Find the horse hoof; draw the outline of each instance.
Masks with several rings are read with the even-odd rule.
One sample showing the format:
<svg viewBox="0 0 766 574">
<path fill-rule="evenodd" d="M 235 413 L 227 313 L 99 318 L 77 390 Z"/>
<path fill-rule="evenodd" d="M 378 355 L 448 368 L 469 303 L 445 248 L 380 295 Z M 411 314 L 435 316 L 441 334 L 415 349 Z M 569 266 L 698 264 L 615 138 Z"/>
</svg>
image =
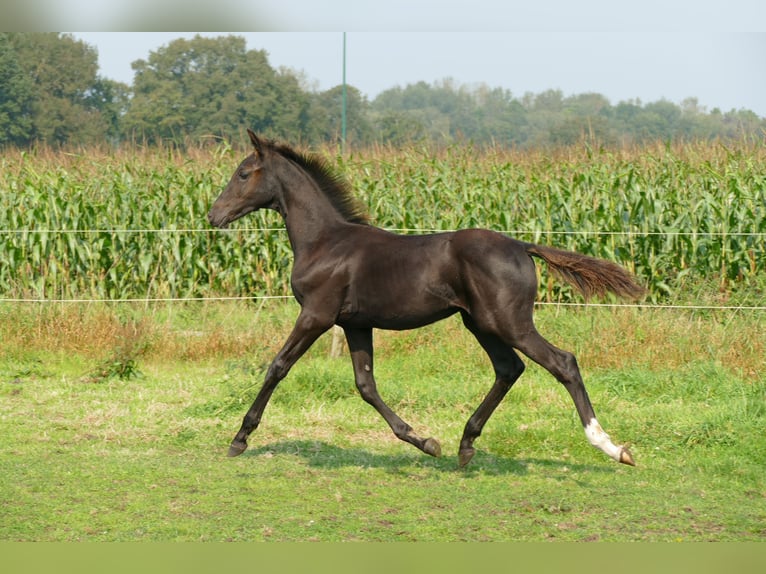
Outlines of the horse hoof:
<svg viewBox="0 0 766 574">
<path fill-rule="evenodd" d="M 243 442 L 233 441 L 230 446 L 228 452 L 227 457 L 234 457 L 238 456 L 244 452 L 247 448 L 247 444 Z"/>
<path fill-rule="evenodd" d="M 632 455 L 626 446 L 621 447 L 620 458 L 619 462 L 632 466 L 636 466 L 635 462 Z"/>
<path fill-rule="evenodd" d="M 466 448 L 459 451 L 458 461 L 460 469 L 461 468 L 465 467 L 471 460 L 475 454 L 475 449 L 471 448 Z"/>
<path fill-rule="evenodd" d="M 441 447 L 438 441 L 432 438 L 427 438 L 423 446 L 423 450 L 425 453 L 438 458 L 441 456 Z"/>
</svg>

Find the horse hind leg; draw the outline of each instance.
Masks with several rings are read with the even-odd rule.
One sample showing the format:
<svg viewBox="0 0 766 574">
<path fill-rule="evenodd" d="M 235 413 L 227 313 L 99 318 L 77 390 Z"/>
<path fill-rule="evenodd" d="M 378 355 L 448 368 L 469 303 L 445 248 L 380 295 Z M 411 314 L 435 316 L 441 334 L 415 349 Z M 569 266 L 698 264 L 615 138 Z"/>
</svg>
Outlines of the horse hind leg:
<svg viewBox="0 0 766 574">
<path fill-rule="evenodd" d="M 373 360 L 372 329 L 344 329 L 351 354 L 356 385 L 363 399 L 374 408 L 384 419 L 398 438 L 413 445 L 425 453 L 435 457 L 441 456 L 441 447 L 438 441 L 432 438 L 422 438 L 413 432 L 412 427 L 403 421 L 383 400 L 379 395 L 373 373 Z"/>
<path fill-rule="evenodd" d="M 547 341 L 533 328 L 513 343 L 514 347 L 542 366 L 564 385 L 572 398 L 585 431 L 589 443 L 617 461 L 628 465 L 635 466 L 634 459 L 626 446 L 615 445 L 609 436 L 602 428 L 597 419 L 583 382 L 575 357 L 570 353 L 557 348 Z"/>
<path fill-rule="evenodd" d="M 525 369 L 524 364 L 514 350 L 503 342 L 500 338 L 485 332 L 480 331 L 469 315 L 463 313 L 463 321 L 466 327 L 472 332 L 488 355 L 492 363 L 496 377 L 492 387 L 484 399 L 466 423 L 460 444 L 458 455 L 458 463 L 461 468 L 467 465 L 476 453 L 473 447 L 474 440 L 479 437 L 485 425 L 495 410 Z"/>
</svg>

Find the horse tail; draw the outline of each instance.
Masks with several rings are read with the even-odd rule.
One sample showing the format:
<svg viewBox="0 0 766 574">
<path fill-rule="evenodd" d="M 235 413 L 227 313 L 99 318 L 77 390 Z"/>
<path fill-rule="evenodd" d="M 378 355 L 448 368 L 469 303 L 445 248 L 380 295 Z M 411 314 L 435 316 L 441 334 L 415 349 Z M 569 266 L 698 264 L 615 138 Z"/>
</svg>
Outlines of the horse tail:
<svg viewBox="0 0 766 574">
<path fill-rule="evenodd" d="M 550 247 L 532 244 L 526 244 L 526 250 L 528 254 L 543 259 L 554 273 L 578 290 L 586 299 L 594 295 L 603 296 L 606 292 L 610 292 L 622 298 L 637 299 L 645 293 L 645 289 L 636 282 L 632 275 L 618 265 L 609 261 Z"/>
</svg>

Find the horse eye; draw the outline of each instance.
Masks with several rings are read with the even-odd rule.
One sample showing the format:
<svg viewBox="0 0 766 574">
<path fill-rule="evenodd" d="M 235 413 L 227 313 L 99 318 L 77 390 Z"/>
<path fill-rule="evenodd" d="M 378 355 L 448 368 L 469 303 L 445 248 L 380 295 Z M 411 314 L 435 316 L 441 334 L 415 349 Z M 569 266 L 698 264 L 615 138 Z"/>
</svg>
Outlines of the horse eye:
<svg viewBox="0 0 766 574">
<path fill-rule="evenodd" d="M 238 173 L 238 177 L 242 180 L 244 181 L 245 180 L 249 177 L 249 173 L 244 170 L 240 170 Z"/>
</svg>

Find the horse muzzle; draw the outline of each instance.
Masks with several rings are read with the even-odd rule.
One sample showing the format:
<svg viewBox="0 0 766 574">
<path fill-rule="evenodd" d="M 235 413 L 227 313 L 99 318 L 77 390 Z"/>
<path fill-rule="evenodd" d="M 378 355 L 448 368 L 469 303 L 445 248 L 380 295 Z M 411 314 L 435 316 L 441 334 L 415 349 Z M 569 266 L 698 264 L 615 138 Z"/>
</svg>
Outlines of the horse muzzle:
<svg viewBox="0 0 766 574">
<path fill-rule="evenodd" d="M 218 215 L 212 209 L 208 214 L 208 220 L 212 226 L 223 229 L 227 228 L 230 222 L 229 218 L 226 217 L 226 215 Z"/>
</svg>

